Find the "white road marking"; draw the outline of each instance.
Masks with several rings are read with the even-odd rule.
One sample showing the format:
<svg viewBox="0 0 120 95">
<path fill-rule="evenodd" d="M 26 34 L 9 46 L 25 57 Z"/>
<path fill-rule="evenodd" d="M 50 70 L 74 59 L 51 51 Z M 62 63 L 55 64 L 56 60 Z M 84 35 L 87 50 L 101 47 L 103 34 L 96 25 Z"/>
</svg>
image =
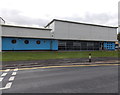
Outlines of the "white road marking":
<svg viewBox="0 0 120 95">
<path fill-rule="evenodd" d="M 12 82 L 8 82 L 5 87 L 0 88 L 0 90 L 8 89 L 11 88 L 12 84 Z M 10 77 L 9 80 L 9 81 L 13 81 L 15 78 L 15 74 L 16 76 L 17 72 L 13 72 L 12 75 L 14 75 Z M 3 73 L 0 78 L 0 82 L 5 78 L 3 77 L 7 75 L 7 73 Z M 7 70 L 4 71 L 6 72 L 11 71 L 9 70 L 11 69 L 7 69 Z M 18 68 L 17 68 L 12 71 L 18 71 Z"/>
<path fill-rule="evenodd" d="M 12 75 L 16 75 L 17 73 L 18 72 L 13 72 Z"/>
<path fill-rule="evenodd" d="M 4 73 L 1 75 L 2 77 L 7 75 L 7 73 Z"/>
<path fill-rule="evenodd" d="M 10 88 L 12 84 L 12 82 L 10 82 L 6 84 L 5 88 Z"/>
<path fill-rule="evenodd" d="M 14 70 L 14 71 L 18 71 L 18 68 L 17 68 L 15 69 Z"/>
<path fill-rule="evenodd" d="M 16 76 L 13 76 L 9 78 L 9 81 L 13 81 L 15 77 Z"/>
<path fill-rule="evenodd" d="M 5 72 L 11 71 L 10 70 L 10 69 L 6 69 Z"/>
<path fill-rule="evenodd" d="M 3 78 L 2 76 L 0 79 L 0 83 L 3 79 Z"/>
<path fill-rule="evenodd" d="M 0 89 L 1 90 L 10 88 L 12 84 L 12 82 L 8 82 L 10 83 L 7 83 L 5 87 L 1 88 Z"/>
<path fill-rule="evenodd" d="M 0 90 L 3 90 L 7 88 L 4 87 L 2 88 L 0 88 Z"/>
</svg>

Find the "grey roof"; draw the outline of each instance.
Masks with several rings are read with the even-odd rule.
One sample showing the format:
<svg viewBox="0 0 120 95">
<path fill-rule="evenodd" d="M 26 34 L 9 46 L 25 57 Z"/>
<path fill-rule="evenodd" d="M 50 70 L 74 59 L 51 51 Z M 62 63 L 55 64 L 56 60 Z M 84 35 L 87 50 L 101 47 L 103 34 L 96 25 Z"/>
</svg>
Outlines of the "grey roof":
<svg viewBox="0 0 120 95">
<path fill-rule="evenodd" d="M 79 24 L 88 25 L 95 26 L 104 27 L 113 28 L 117 28 L 119 27 L 107 26 L 94 24 L 83 23 L 71 21 L 63 20 L 54 19 L 46 25 L 45 28 L 55 21 L 65 22 L 70 23 Z"/>
<path fill-rule="evenodd" d="M 10 25 L 2 24 L 2 26 L 11 27 L 23 28 L 32 29 L 45 30 L 53 30 L 51 29 L 44 28 L 34 27 L 30 27 L 22 26 Z"/>
</svg>

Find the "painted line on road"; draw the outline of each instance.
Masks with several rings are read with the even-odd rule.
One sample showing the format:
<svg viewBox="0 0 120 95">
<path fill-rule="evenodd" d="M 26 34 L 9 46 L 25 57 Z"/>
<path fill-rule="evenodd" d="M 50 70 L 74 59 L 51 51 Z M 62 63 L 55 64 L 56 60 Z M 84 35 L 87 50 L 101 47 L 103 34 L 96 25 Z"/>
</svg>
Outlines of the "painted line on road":
<svg viewBox="0 0 120 95">
<path fill-rule="evenodd" d="M 1 77 L 0 80 L 0 82 L 5 78 Z"/>
<path fill-rule="evenodd" d="M 12 75 L 16 75 L 17 73 L 18 72 L 13 72 Z"/>
<path fill-rule="evenodd" d="M 0 88 L 0 90 L 8 89 L 11 88 L 13 82 L 15 78 L 16 73 L 17 75 L 18 68 L 16 68 L 11 71 L 13 71 L 12 76 L 9 78 L 9 82 L 5 85 L 7 86 Z M 6 76 L 7 74 L 8 73 L 3 73 L 1 76 Z M 1 81 L 2 81 L 4 77 L 1 77 L 0 80 Z M 10 71 L 10 69 L 6 69 L 8 70 L 3 70 L 6 71 Z"/>
<path fill-rule="evenodd" d="M 69 67 L 75 67 L 86 66 L 84 65 L 68 65 L 64 66 L 50 66 L 42 67 L 38 67 L 26 68 L 19 68 L 19 70 L 27 70 L 34 69 L 38 69 L 45 68 L 43 69 L 48 68 L 56 68 Z M 93 66 L 98 66 L 96 65 L 90 65 Z"/>
<path fill-rule="evenodd" d="M 17 68 L 12 71 L 18 71 L 18 68 Z"/>
<path fill-rule="evenodd" d="M 10 88 L 12 84 L 12 82 L 10 82 L 6 84 L 5 88 Z"/>
<path fill-rule="evenodd" d="M 10 70 L 10 69 L 6 69 L 5 72 L 11 71 Z"/>
<path fill-rule="evenodd" d="M 120 65 L 120 64 L 89 64 L 85 65 L 71 65 L 57 66 L 51 66 L 39 67 L 35 67 L 25 68 L 21 68 L 17 69 L 19 68 L 15 69 L 10 69 L 14 71 L 21 70 L 25 70 L 36 69 L 45 68 L 43 69 L 48 68 L 56 68 L 69 67 L 82 67 L 95 66 L 109 66 L 116 65 L 116 66 Z M 6 71 L 4 70 L 0 70 L 1 71 Z"/>
<path fill-rule="evenodd" d="M 40 67 L 27 68 L 19 68 L 19 70 L 25 70 L 34 69 L 38 69 L 45 68 L 43 69 L 48 68 L 56 68 L 69 67 L 81 67 L 88 66 L 86 67 L 91 66 L 100 66 L 105 65 L 103 66 L 107 65 L 105 66 L 112 65 L 120 65 L 120 64 L 95 64 L 91 65 L 72 65 L 60 66 L 52 66 Z"/>
<path fill-rule="evenodd" d="M 15 77 L 16 76 L 13 76 L 9 78 L 9 81 L 13 81 Z"/>
<path fill-rule="evenodd" d="M 7 73 L 3 73 L 1 76 L 3 77 L 7 75 Z"/>
<path fill-rule="evenodd" d="M 8 82 L 10 83 L 7 83 L 5 87 L 1 88 L 0 89 L 1 90 L 2 90 L 6 89 L 11 88 L 12 82 Z"/>
</svg>

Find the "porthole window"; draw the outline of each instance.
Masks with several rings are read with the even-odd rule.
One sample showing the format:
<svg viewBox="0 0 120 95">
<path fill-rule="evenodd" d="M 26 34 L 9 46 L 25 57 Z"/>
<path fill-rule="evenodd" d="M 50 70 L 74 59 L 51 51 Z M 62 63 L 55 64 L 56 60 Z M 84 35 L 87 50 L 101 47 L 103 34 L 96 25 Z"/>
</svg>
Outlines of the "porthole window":
<svg viewBox="0 0 120 95">
<path fill-rule="evenodd" d="M 25 44 L 29 44 L 29 41 L 27 40 L 24 41 Z"/>
<path fill-rule="evenodd" d="M 38 40 L 38 41 L 35 42 L 38 44 L 42 43 Z"/>
<path fill-rule="evenodd" d="M 14 44 L 18 41 L 15 40 L 10 41 Z"/>
</svg>

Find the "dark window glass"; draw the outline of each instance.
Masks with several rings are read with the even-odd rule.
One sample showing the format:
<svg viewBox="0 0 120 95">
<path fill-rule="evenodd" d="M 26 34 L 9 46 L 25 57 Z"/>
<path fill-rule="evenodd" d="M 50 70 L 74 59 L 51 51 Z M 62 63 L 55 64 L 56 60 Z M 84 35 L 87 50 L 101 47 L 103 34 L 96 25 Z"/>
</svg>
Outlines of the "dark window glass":
<svg viewBox="0 0 120 95">
<path fill-rule="evenodd" d="M 102 44 L 100 45 L 100 42 L 94 42 L 80 41 L 67 41 L 63 40 L 65 41 L 59 41 L 58 45 L 58 49 L 61 50 L 100 50 L 98 49 L 102 47 L 100 46 L 102 45 L 103 48 L 103 44 Z"/>
<path fill-rule="evenodd" d="M 59 41 L 58 45 L 61 46 L 66 46 L 66 42 L 64 41 Z"/>
<path fill-rule="evenodd" d="M 27 40 L 24 41 L 25 44 L 29 44 L 29 41 Z"/>
<path fill-rule="evenodd" d="M 73 42 L 73 46 L 81 46 L 81 43 L 76 41 L 77 42 Z"/>
<path fill-rule="evenodd" d="M 73 46 L 73 41 L 67 41 L 66 44 L 68 46 Z"/>
<path fill-rule="evenodd" d="M 10 41 L 14 44 L 18 41 L 15 40 Z"/>
<path fill-rule="evenodd" d="M 94 43 L 92 42 L 87 42 L 87 46 L 94 46 Z"/>
<path fill-rule="evenodd" d="M 35 42 L 38 44 L 42 43 L 38 40 L 38 41 Z"/>
</svg>

